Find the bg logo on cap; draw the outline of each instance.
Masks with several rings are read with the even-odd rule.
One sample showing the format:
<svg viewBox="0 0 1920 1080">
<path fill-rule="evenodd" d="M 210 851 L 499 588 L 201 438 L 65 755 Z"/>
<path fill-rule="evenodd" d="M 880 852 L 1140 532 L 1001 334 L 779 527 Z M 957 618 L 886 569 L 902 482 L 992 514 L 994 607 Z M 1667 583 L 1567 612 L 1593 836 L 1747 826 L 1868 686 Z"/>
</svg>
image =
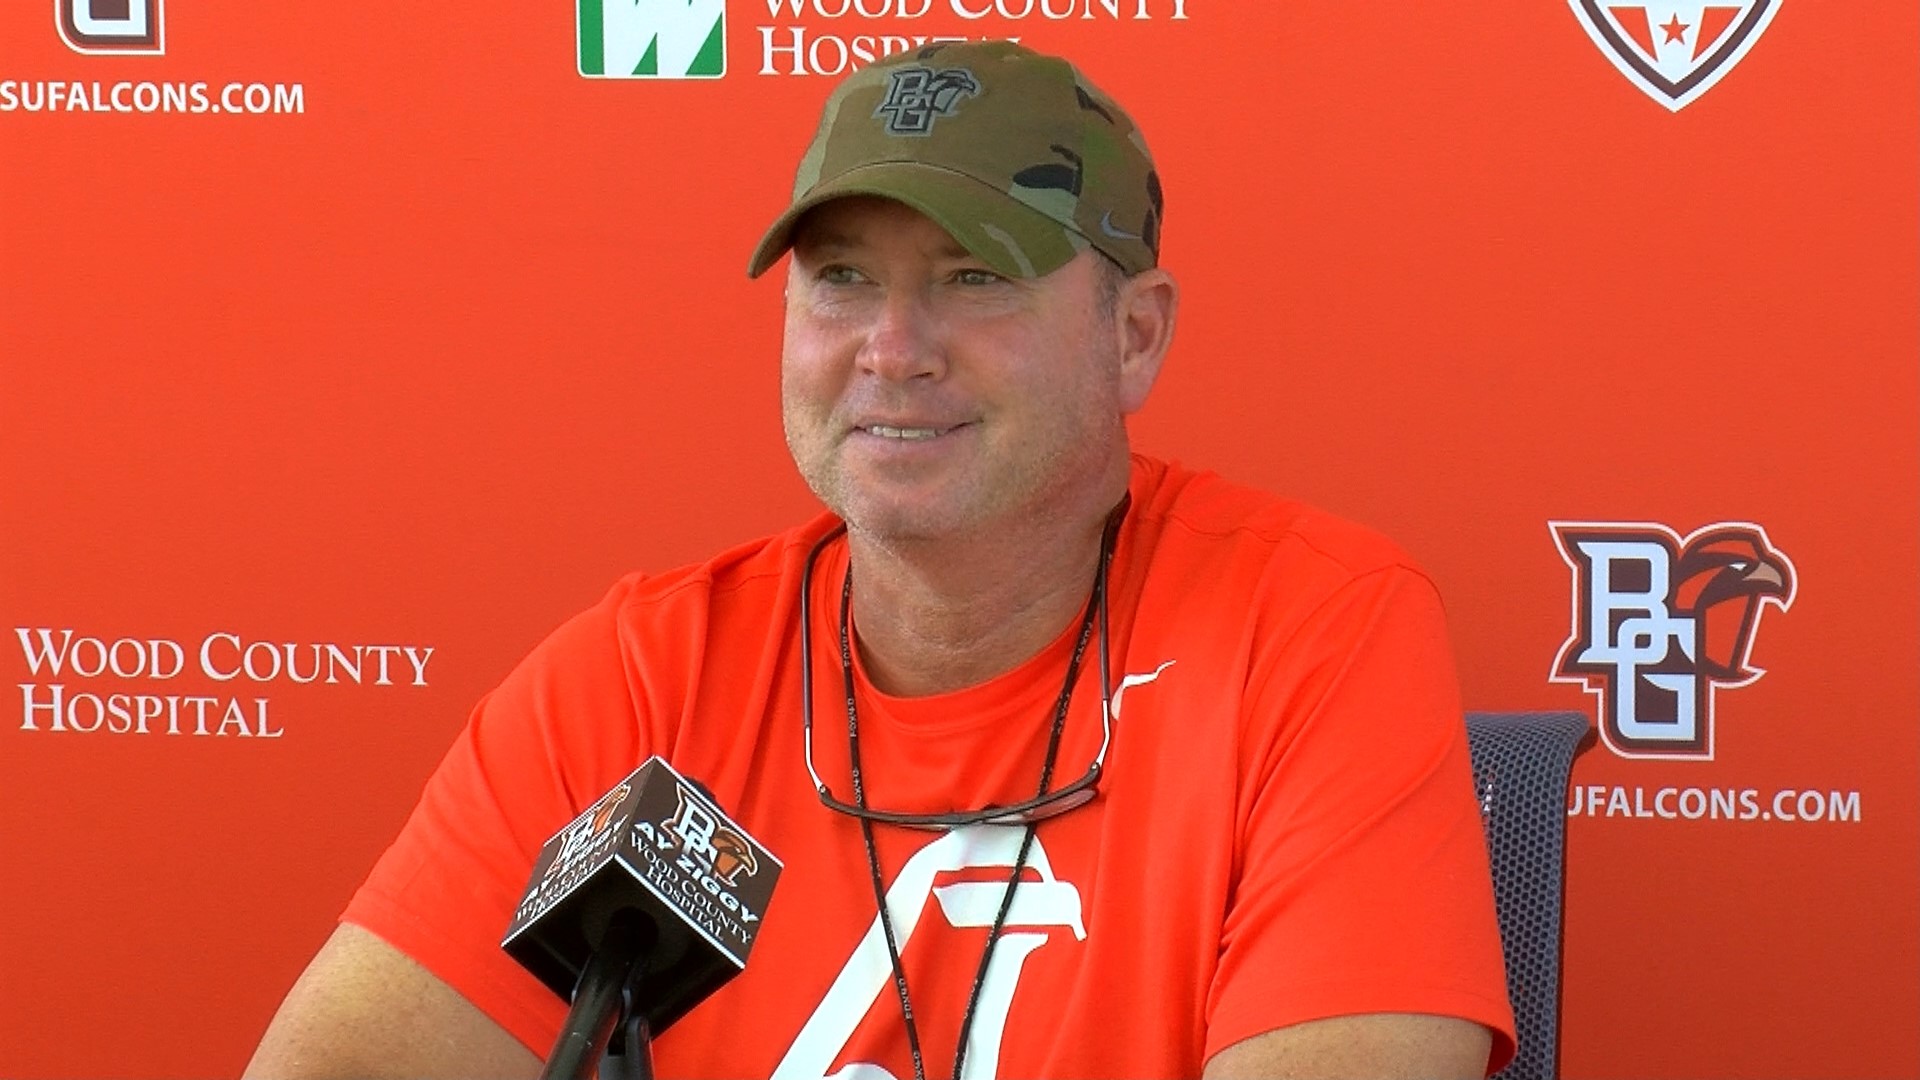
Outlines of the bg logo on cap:
<svg viewBox="0 0 1920 1080">
<path fill-rule="evenodd" d="M 578 72 L 585 77 L 682 79 L 721 77 L 726 71 L 725 30 L 725 0 L 577 0 Z"/>
<path fill-rule="evenodd" d="M 980 87 L 972 72 L 963 68 L 944 69 L 939 71 L 921 67 L 906 67 L 895 70 L 890 76 L 887 94 L 875 111 L 875 117 L 887 116 L 886 131 L 894 135 L 929 135 L 937 116 L 954 115 L 962 98 L 980 94 Z"/>
<path fill-rule="evenodd" d="M 1580 683 L 1601 699 L 1601 732 L 1610 749 L 1624 757 L 1713 758 L 1714 690 L 1748 685 L 1765 673 L 1748 661 L 1762 611 L 1768 604 L 1787 610 L 1794 598 L 1796 576 L 1790 560 L 1772 544 L 1760 525 L 1723 522 L 1698 529 L 1683 540 L 1669 527 L 1653 523 L 1551 523 L 1549 527 L 1573 575 L 1573 626 L 1554 663 L 1551 681 Z"/>
<path fill-rule="evenodd" d="M 82 54 L 139 54 L 160 55 L 164 53 L 162 0 L 55 0 L 55 19 L 62 40 L 71 49 Z"/>
</svg>

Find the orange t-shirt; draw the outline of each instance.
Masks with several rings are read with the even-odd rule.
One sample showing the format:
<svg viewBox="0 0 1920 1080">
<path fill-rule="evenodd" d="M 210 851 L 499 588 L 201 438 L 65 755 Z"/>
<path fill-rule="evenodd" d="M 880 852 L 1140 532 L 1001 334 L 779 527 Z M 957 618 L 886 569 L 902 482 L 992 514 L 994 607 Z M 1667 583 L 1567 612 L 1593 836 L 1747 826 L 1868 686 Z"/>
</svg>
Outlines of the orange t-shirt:
<svg viewBox="0 0 1920 1080">
<path fill-rule="evenodd" d="M 1492 1069 L 1512 1056 L 1513 1036 L 1482 828 L 1441 608 L 1432 584 L 1387 540 L 1321 513 L 1182 468 L 1137 457 L 1111 572 L 1112 745 L 1097 799 L 1040 826 L 977 1009 L 967 1067 L 969 1075 L 1092 1077 L 1196 1076 L 1209 1056 L 1240 1039 L 1304 1020 L 1363 1012 L 1411 1012 L 1463 1017 L 1495 1030 Z M 600 604 L 562 626 L 482 702 L 345 915 L 429 968 L 540 1055 L 549 1050 L 567 1008 L 498 948 L 543 841 L 655 752 L 698 781 L 785 865 L 747 970 L 656 1040 L 658 1075 L 828 1077 L 858 1062 L 913 1075 L 859 824 L 822 807 L 804 763 L 796 602 L 806 553 L 835 523 L 828 516 L 688 569 L 623 579 Z M 906 700 L 876 692 L 856 669 L 863 774 L 872 806 L 929 813 L 1032 798 L 1078 620 L 1052 646 L 1004 677 L 955 693 Z M 929 1075 L 947 1076 L 976 969 L 1024 829 L 978 825 L 944 834 L 879 826 L 878 851 Z M 816 768 L 838 798 L 852 798 L 837 633 L 845 539 L 830 541 L 811 581 Z M 1080 671 L 1054 776 L 1059 787 L 1084 773 L 1102 739 L 1096 638 Z"/>
</svg>

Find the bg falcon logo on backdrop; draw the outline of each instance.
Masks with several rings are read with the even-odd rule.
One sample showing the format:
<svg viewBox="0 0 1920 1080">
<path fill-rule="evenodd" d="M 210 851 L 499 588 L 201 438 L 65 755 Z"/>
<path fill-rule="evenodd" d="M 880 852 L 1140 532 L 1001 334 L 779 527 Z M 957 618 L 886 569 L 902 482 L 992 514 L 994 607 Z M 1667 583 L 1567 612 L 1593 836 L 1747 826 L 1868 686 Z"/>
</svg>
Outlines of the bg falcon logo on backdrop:
<svg viewBox="0 0 1920 1080">
<path fill-rule="evenodd" d="M 164 54 L 162 0 L 55 0 L 55 19 L 62 40 L 71 49 L 82 54 Z"/>
<path fill-rule="evenodd" d="M 1630 82 L 1670 111 L 1677 111 L 1697 99 L 1735 67 L 1767 28 L 1782 0 L 1738 0 L 1716 3 L 1684 2 L 1673 0 L 1621 4 L 1590 0 L 1570 0 L 1572 10 L 1597 47 Z"/>
<path fill-rule="evenodd" d="M 1671 527 L 1650 523 L 1549 522 L 1549 528 L 1573 576 L 1572 625 L 1549 674 L 1552 681 L 1580 684 L 1600 699 L 1601 732 L 1609 748 L 1622 757 L 1711 760 L 1714 755 L 1715 691 L 1748 685 L 1765 673 L 1748 661 L 1763 610 L 1770 605 L 1790 609 L 1797 580 L 1793 565 L 1758 525 L 1743 522 L 1706 525 L 1682 539 Z"/>
<path fill-rule="evenodd" d="M 0 114 L 14 113 L 204 115 L 208 116 L 299 115 L 306 113 L 303 83 L 295 82 L 222 81 L 188 77 L 154 78 L 154 69 L 138 64 L 128 67 L 110 59 L 103 62 L 83 61 L 72 73 L 52 72 L 28 79 L 0 77 Z M 95 57 L 165 56 L 164 0 L 53 0 L 53 25 L 60 42 L 73 53 Z M 120 78 L 97 77 L 109 72 Z M 82 70 L 96 77 L 80 76 Z"/>
</svg>

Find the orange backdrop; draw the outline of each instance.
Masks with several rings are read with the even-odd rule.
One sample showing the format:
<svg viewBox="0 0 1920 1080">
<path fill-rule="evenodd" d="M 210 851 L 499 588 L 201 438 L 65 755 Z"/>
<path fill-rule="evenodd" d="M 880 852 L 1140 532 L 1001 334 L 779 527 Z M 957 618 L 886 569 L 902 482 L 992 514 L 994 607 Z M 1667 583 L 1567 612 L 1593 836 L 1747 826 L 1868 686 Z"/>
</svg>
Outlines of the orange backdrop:
<svg viewBox="0 0 1920 1080">
<path fill-rule="evenodd" d="M 1076 57 L 1149 132 L 1169 191 L 1165 259 L 1187 290 L 1175 355 L 1134 436 L 1139 447 L 1325 505 L 1398 537 L 1442 582 L 1472 707 L 1601 709 L 1600 686 L 1553 680 L 1585 591 L 1550 522 L 1759 526 L 1792 572 L 1792 592 L 1760 604 L 1748 657 L 1765 677 L 1711 692 L 1712 755 L 1629 756 L 1603 743 L 1578 764 L 1570 811 L 1563 1069 L 1568 1078 L 1920 1076 L 1920 364 L 1920 8 L 1892 0 L 1735 0 L 1581 12 L 1581 5 L 1104 0 L 730 0 L 719 77 L 584 78 L 577 4 L 257 5 L 199 0 L 23 0 L 0 11 L 0 841 L 9 888 L 0 946 L 0 1076 L 189 1078 L 235 1071 L 476 699 L 533 643 L 627 569 L 675 566 L 812 512 L 778 435 L 778 283 L 744 278 L 747 251 L 779 206 L 835 65 L 915 36 L 1010 36 Z M 1630 76 L 1640 25 L 1659 71 L 1699 69 L 1699 36 L 1748 32 L 1682 107 Z"/>
</svg>

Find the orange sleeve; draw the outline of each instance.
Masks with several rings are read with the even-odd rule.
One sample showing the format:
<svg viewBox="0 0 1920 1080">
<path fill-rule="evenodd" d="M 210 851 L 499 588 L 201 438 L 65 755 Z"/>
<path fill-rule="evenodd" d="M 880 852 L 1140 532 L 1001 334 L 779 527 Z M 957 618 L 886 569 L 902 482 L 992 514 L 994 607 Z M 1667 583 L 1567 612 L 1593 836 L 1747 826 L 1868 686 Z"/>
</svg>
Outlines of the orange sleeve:
<svg viewBox="0 0 1920 1080">
<path fill-rule="evenodd" d="M 1208 998 L 1208 1056 L 1241 1039 L 1293 1023 L 1340 1015 L 1401 1012 L 1454 1016 L 1482 1024 L 1495 1033 L 1489 1073 L 1513 1055 L 1514 1037 L 1482 824 L 1473 793 L 1465 728 L 1439 599 L 1427 579 L 1401 566 L 1363 574 L 1337 591 L 1284 639 L 1255 647 L 1242 723 L 1237 878 L 1224 927 L 1220 965 Z"/>
<path fill-rule="evenodd" d="M 602 604 L 567 622 L 532 652 L 493 693 L 484 698 L 430 780 L 409 820 L 345 910 L 341 920 L 362 926 L 426 967 L 540 1056 L 548 1051 L 567 1010 L 564 1003 L 502 952 L 500 943 L 541 847 L 551 835 L 635 766 L 642 755 L 640 725 L 621 659 L 615 616 L 623 589 L 617 588 Z"/>
</svg>

